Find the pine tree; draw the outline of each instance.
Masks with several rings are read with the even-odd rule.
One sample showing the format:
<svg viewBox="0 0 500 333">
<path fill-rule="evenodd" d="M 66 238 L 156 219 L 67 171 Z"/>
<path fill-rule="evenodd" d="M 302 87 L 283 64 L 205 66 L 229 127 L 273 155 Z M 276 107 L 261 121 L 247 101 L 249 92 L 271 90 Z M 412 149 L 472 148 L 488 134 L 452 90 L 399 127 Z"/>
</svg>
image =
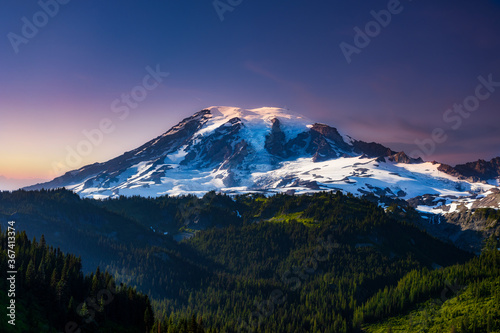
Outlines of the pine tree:
<svg viewBox="0 0 500 333">
<path fill-rule="evenodd" d="M 75 301 L 73 296 L 71 296 L 69 302 L 68 301 L 68 306 L 67 308 L 68 312 L 74 311 L 73 310 L 75 306 Z"/>
<path fill-rule="evenodd" d="M 46 244 L 46 240 L 45 239 L 44 234 L 41 235 L 40 243 L 41 244 L 39 244 L 41 248 L 45 248 Z"/>
<path fill-rule="evenodd" d="M 79 312 L 79 315 L 84 318 L 89 315 L 89 311 L 86 303 L 84 302 L 82 305 L 82 306 Z"/>
<path fill-rule="evenodd" d="M 197 327 L 196 318 L 194 314 L 192 314 L 191 319 L 189 323 L 188 330 L 188 332 L 193 333 L 197 333 Z"/>
<path fill-rule="evenodd" d="M 97 274 L 93 276 L 91 284 L 91 295 L 95 297 L 97 294 L 99 290 L 99 281 L 97 275 Z"/>
<path fill-rule="evenodd" d="M 56 286 L 59 280 L 58 275 L 57 268 L 54 268 L 51 275 L 50 285 L 51 289 L 55 289 Z"/>
<path fill-rule="evenodd" d="M 37 277 L 39 281 L 40 279 L 43 284 L 46 280 L 45 268 L 46 266 L 45 260 L 45 256 L 42 256 L 42 258 L 38 267 L 37 272 Z"/>
<path fill-rule="evenodd" d="M 150 331 L 149 330 L 152 326 L 154 322 L 154 317 L 150 308 L 150 306 L 148 306 L 145 311 L 144 314 L 144 322 L 146 327 L 146 331 Z"/>
<path fill-rule="evenodd" d="M 28 266 L 26 270 L 26 274 L 25 279 L 27 287 L 30 288 L 34 285 L 35 277 L 35 269 L 34 265 L 33 260 L 30 260 Z"/>
</svg>

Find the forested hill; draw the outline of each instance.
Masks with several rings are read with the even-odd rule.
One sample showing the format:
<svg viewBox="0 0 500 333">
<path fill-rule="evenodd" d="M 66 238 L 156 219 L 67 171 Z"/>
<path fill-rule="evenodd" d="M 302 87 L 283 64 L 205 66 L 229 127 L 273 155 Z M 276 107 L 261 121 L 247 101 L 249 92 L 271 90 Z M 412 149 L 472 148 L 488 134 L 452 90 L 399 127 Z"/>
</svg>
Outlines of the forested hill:
<svg viewBox="0 0 500 333">
<path fill-rule="evenodd" d="M 459 332 L 463 333 L 484 332 L 500 332 L 500 243 L 497 238 L 493 238 L 488 241 L 481 256 L 461 265 L 456 265 L 435 271 L 421 270 L 414 270 L 401 279 L 396 286 L 387 287 L 379 291 L 355 311 L 357 327 L 363 327 L 363 331 L 372 333 L 395 332 Z"/>
<path fill-rule="evenodd" d="M 493 304 L 498 287 L 495 281 L 500 265 L 495 236 L 491 239 L 488 249 L 478 258 L 430 236 L 410 223 L 415 212 L 407 207 L 392 206 L 385 210 L 366 198 L 358 198 L 338 192 L 296 196 L 283 194 L 270 197 L 257 195 L 231 196 L 209 193 L 202 198 L 191 196 L 149 199 L 136 197 L 99 201 L 81 199 L 64 189 L 55 191 L 2 193 L 0 204 L 0 220 L 16 217 L 18 226 L 46 231 L 46 244 L 52 244 L 48 237 L 84 250 L 76 253 L 82 258 L 70 256 L 75 263 L 74 271 L 88 259 L 100 265 L 101 271 L 88 278 L 79 273 L 85 287 L 73 297 L 78 304 L 92 293 L 93 276 L 100 275 L 105 287 L 112 274 L 118 283 L 123 282 L 148 295 L 156 316 L 154 323 L 145 315 L 148 301 L 142 296 L 132 297 L 142 317 L 133 329 L 140 333 L 150 324 L 153 332 L 358 332 L 362 330 L 384 333 L 391 326 L 412 327 L 404 318 L 420 308 L 423 303 L 434 300 L 452 286 L 454 292 L 448 292 L 445 301 L 456 301 L 455 307 L 468 308 L 458 298 L 462 293 L 467 301 L 476 295 L 487 304 Z M 499 323 L 491 309 L 479 304 L 476 313 L 486 309 L 485 322 L 463 317 L 460 311 L 449 314 L 436 311 L 430 315 L 442 316 L 448 320 L 441 325 L 447 329 L 454 325 L 459 333 L 461 327 L 497 329 Z M 40 241 L 26 249 L 25 273 L 33 260 L 33 269 L 47 265 L 35 249 L 45 248 Z M 105 316 L 117 325 L 121 324 L 120 317 Z M 56 237 L 59 226 L 64 226 L 64 237 Z M 55 302 L 62 312 L 70 305 Z M 104 308 L 113 309 L 114 301 Z M 469 289 L 481 291 L 469 295 Z M 180 235 L 189 237 L 180 242 Z"/>
<path fill-rule="evenodd" d="M 147 296 L 137 293 L 135 289 L 122 284 L 116 284 L 113 276 L 98 269 L 93 273 L 84 276 L 81 270 L 81 259 L 72 255 L 62 253 L 59 248 L 48 246 L 43 237 L 38 241 L 30 241 L 24 231 L 16 234 L 14 243 L 9 237 L 14 237 L 12 232 L 1 230 L 0 235 L 0 269 L 2 273 L 13 270 L 10 265 L 14 264 L 16 273 L 7 275 L 11 279 L 1 278 L 0 283 L 0 302 L 4 309 L 8 306 L 7 312 L 10 316 L 4 316 L 0 322 L 0 331 L 25 333 L 30 332 L 126 332 L 142 332 L 152 327 L 154 318 L 150 302 Z M 12 256 L 8 251 L 11 247 L 16 255 Z"/>
</svg>

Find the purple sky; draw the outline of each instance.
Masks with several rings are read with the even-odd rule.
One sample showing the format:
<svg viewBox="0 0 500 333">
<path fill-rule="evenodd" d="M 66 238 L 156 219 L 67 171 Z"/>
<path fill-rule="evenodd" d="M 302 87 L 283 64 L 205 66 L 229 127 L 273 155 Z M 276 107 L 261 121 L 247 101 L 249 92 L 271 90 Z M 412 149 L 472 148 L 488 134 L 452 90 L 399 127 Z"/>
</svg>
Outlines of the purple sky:
<svg viewBox="0 0 500 333">
<path fill-rule="evenodd" d="M 216 105 L 247 107 L 275 106 L 287 107 L 316 121 L 326 123 L 358 139 L 378 142 L 409 153 L 419 150 L 426 160 L 436 160 L 452 164 L 500 156 L 500 87 L 479 87 L 482 100 L 473 97 L 480 82 L 478 76 L 500 83 L 500 1 L 465 1 L 397 0 L 385 1 L 292 1 L 272 3 L 260 0 L 245 1 L 220 14 L 209 1 L 152 1 L 145 4 L 135 1 L 62 0 L 56 13 L 53 0 L 42 0 L 54 17 L 43 14 L 39 3 L 8 0 L 1 5 L 0 28 L 3 38 L 0 44 L 0 176 L 12 179 L 48 179 L 85 164 L 105 161 L 134 148 L 164 132 L 183 118 L 205 107 Z M 377 29 L 371 11 L 389 10 L 393 11 L 390 22 L 377 31 L 371 30 L 370 44 L 359 46 L 347 62 L 340 45 L 355 47 L 355 27 Z M 103 119 L 109 119 L 108 130 L 81 160 L 67 161 L 69 149 L 75 150 L 86 138 L 83 132 L 98 128 Z M 125 118 L 121 112 L 112 112 L 122 105 L 112 103 L 134 90 L 142 100 Z M 148 67 L 169 73 L 168 77 L 160 77 L 161 83 L 140 97 L 141 89 Z M 465 101 L 472 104 L 461 114 L 447 110 Z M 14 187 L 21 182 L 6 181 L 0 177 L 0 189 Z M 39 22 L 36 34 L 23 25 Z M 432 139 L 432 133 L 437 129 L 439 135 Z M 416 140 L 427 144 L 419 148 Z M 152 79 L 146 83 L 156 86 Z"/>
</svg>

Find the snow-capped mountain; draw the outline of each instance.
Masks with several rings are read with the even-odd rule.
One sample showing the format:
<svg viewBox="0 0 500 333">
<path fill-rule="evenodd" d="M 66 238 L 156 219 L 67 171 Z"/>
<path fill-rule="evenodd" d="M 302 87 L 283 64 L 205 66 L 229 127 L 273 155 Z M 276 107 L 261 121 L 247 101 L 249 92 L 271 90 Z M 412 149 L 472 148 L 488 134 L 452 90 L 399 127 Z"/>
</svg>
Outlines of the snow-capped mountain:
<svg viewBox="0 0 500 333">
<path fill-rule="evenodd" d="M 358 195 L 373 193 L 374 195 L 410 200 L 420 211 L 433 212 L 450 212 L 462 206 L 470 208 L 476 206 L 498 208 L 500 203 L 498 172 L 493 172 L 498 163 L 492 161 L 492 167 L 488 169 L 490 178 L 466 177 L 460 173 L 460 168 L 410 158 L 403 152 L 396 152 L 377 143 L 368 143 L 356 140 L 327 125 L 315 123 L 304 117 L 279 108 L 242 109 L 234 107 L 210 107 L 185 119 L 165 133 L 138 148 L 104 163 L 95 163 L 67 173 L 49 182 L 32 186 L 26 189 L 67 187 L 84 197 L 103 198 L 125 195 L 160 196 L 192 193 L 201 195 L 212 190 L 229 193 L 263 192 L 267 193 L 286 192 L 301 193 L 324 190 L 340 190 Z"/>
</svg>

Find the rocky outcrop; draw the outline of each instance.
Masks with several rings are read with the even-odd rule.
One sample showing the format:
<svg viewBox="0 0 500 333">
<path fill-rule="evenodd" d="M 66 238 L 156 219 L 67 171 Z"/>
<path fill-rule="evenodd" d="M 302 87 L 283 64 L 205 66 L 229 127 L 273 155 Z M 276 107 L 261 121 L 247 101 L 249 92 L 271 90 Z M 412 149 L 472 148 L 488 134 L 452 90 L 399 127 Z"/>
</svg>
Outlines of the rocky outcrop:
<svg viewBox="0 0 500 333">
<path fill-rule="evenodd" d="M 231 161 L 236 155 L 242 156 L 242 149 L 247 145 L 242 143 L 243 140 L 238 135 L 243 126 L 242 121 L 238 118 L 231 118 L 228 122 L 217 128 L 209 135 L 198 140 L 186 149 L 189 152 L 181 163 L 181 165 L 193 165 L 199 168 L 204 168 L 220 166 L 224 164 L 227 166 L 234 165 Z"/>
<path fill-rule="evenodd" d="M 387 158 L 392 162 L 399 163 L 412 164 L 419 163 L 423 163 L 423 161 L 420 157 L 416 159 L 409 157 L 404 151 L 397 153 L 390 156 Z"/>
<path fill-rule="evenodd" d="M 272 123 L 271 131 L 266 137 L 265 144 L 265 148 L 271 155 L 282 158 L 285 158 L 287 154 L 286 153 L 285 146 L 286 140 L 285 135 L 280 126 L 280 122 L 277 118 L 271 119 Z M 275 162 L 277 161 L 272 161 Z"/>
<path fill-rule="evenodd" d="M 415 208 L 420 205 L 429 206 L 437 206 L 439 203 L 444 204 L 446 203 L 446 200 L 442 198 L 435 194 L 426 194 L 421 196 L 420 196 L 409 199 L 407 201 L 410 206 Z"/>
<path fill-rule="evenodd" d="M 311 128 L 310 135 L 310 142 L 309 146 L 306 150 L 307 153 L 313 155 L 313 162 L 319 162 L 336 158 L 339 156 L 330 143 L 329 143 L 327 138 L 320 133 Z"/>
<path fill-rule="evenodd" d="M 500 208 L 500 189 L 498 188 L 494 188 L 490 190 L 490 194 L 482 198 L 475 200 L 471 208 L 476 209 L 482 207 L 491 207 Z"/>
<path fill-rule="evenodd" d="M 336 129 L 327 125 L 315 123 L 309 131 L 301 133 L 295 138 L 287 142 L 285 146 L 287 153 L 287 157 L 295 157 L 305 153 L 310 156 L 312 156 L 314 162 L 319 162 L 339 157 L 345 154 L 352 153 L 352 147 L 347 144 Z"/>
<path fill-rule="evenodd" d="M 480 160 L 463 164 L 459 164 L 454 167 L 444 164 L 439 167 L 439 170 L 464 180 L 475 181 L 485 181 L 493 179 L 496 179 L 500 177 L 500 157 L 496 157 L 490 161 Z"/>
<path fill-rule="evenodd" d="M 314 131 L 318 133 L 323 137 L 328 140 L 329 140 L 337 147 L 341 150 L 347 151 L 351 151 L 352 149 L 344 140 L 340 134 L 337 129 L 324 124 L 315 123 L 311 128 L 311 131 Z"/>
<path fill-rule="evenodd" d="M 299 134 L 294 138 L 288 141 L 285 146 L 286 154 L 288 158 L 300 156 L 308 146 L 311 140 L 311 138 L 310 131 L 306 132 L 303 132 Z"/>
<path fill-rule="evenodd" d="M 380 144 L 373 142 L 369 143 L 362 141 L 353 141 L 353 152 L 360 154 L 364 154 L 368 156 L 373 158 L 380 157 L 387 157 L 396 154 L 396 152 Z"/>
</svg>

